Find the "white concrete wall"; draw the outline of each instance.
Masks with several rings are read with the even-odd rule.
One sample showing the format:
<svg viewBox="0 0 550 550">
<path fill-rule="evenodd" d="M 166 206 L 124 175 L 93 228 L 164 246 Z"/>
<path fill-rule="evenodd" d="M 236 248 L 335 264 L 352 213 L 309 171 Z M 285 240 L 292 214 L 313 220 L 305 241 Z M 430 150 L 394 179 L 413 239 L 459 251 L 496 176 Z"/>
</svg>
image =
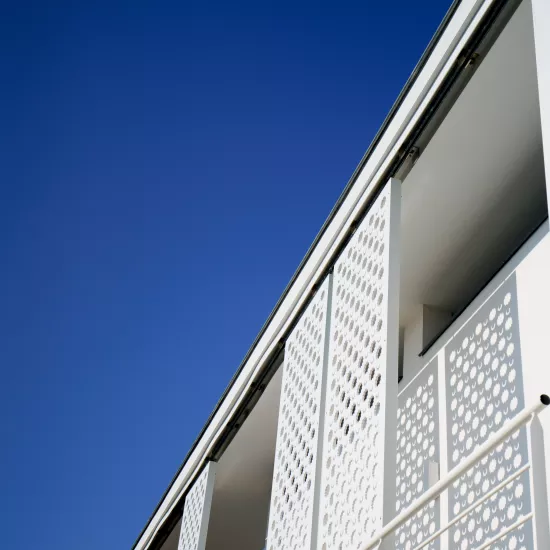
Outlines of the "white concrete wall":
<svg viewBox="0 0 550 550">
<path fill-rule="evenodd" d="M 543 240 L 523 261 L 518 267 L 516 272 L 522 357 L 526 403 L 529 404 L 536 400 L 543 393 L 550 395 L 550 236 L 546 236 Z M 548 527 L 550 520 L 548 513 L 548 499 L 550 484 L 550 410 L 545 410 L 539 415 L 540 425 L 534 426 L 532 444 L 540 446 L 539 452 L 543 453 L 543 461 L 533 473 L 535 495 L 538 499 L 535 504 L 539 521 L 546 517 L 548 522 L 539 526 L 548 537 Z M 539 543 L 539 548 L 550 548 L 550 542 L 547 538 L 543 543 Z"/>
</svg>

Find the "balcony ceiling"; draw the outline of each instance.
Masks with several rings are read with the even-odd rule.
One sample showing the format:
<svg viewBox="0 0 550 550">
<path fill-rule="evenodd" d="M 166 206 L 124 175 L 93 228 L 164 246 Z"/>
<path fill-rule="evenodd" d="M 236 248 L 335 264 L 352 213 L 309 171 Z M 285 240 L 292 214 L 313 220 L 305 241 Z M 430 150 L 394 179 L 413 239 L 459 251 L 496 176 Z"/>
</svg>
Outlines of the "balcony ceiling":
<svg viewBox="0 0 550 550">
<path fill-rule="evenodd" d="M 458 309 L 472 298 L 476 291 L 524 238 L 546 215 L 546 196 L 531 14 L 529 4 L 523 2 L 480 66 L 403 183 L 401 325 L 408 324 L 416 304 L 428 304 L 452 311 Z"/>
</svg>

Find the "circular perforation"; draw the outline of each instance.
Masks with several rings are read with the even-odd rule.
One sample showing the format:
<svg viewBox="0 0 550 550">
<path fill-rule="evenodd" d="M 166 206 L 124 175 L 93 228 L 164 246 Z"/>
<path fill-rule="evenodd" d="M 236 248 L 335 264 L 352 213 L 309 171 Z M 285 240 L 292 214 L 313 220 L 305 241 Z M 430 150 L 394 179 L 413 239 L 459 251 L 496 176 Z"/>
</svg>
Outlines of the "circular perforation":
<svg viewBox="0 0 550 550">
<path fill-rule="evenodd" d="M 331 333 L 323 464 L 320 542 L 322 550 L 339 549 L 353 550 L 366 541 L 382 523 L 382 457 L 383 435 L 381 424 L 381 411 L 384 404 L 388 273 L 389 187 L 378 198 L 350 241 L 335 266 L 331 326 Z"/>
<path fill-rule="evenodd" d="M 396 461 L 397 465 L 396 484 L 396 515 L 408 507 L 428 489 L 428 472 L 429 462 L 439 463 L 437 376 L 437 360 L 434 360 L 423 369 L 399 396 L 399 406 L 397 414 L 397 446 Z M 409 550 L 421 543 L 439 528 L 439 502 L 433 501 L 396 531 L 395 539 L 397 550 Z M 434 550 L 440 547 L 438 538 L 427 547 Z"/>
<path fill-rule="evenodd" d="M 321 287 L 294 329 L 286 343 L 278 429 L 270 521 L 268 531 L 268 550 L 301 550 L 310 546 L 313 523 L 313 505 L 320 412 L 328 296 L 328 280 Z"/>
<path fill-rule="evenodd" d="M 502 427 L 506 421 L 514 417 L 524 406 L 520 345 L 518 325 L 515 282 L 512 277 L 498 289 L 447 346 L 447 414 L 449 426 L 449 464 L 451 468 L 455 466 Z M 529 473 L 525 472 L 460 522 L 452 534 L 457 548 L 475 548 L 531 511 L 529 491 Z M 450 516 L 457 515 L 528 462 L 525 428 L 515 433 L 453 484 L 449 492 Z M 528 542 L 532 540 L 532 529 L 528 524 L 521 534 Z M 518 539 L 509 538 L 511 544 L 521 546 Z M 499 543 L 502 548 L 508 547 Z"/>
<path fill-rule="evenodd" d="M 206 493 L 209 465 L 203 471 L 185 498 L 181 527 L 179 541 L 178 550 L 198 550 L 199 538 L 204 507 Z"/>
</svg>

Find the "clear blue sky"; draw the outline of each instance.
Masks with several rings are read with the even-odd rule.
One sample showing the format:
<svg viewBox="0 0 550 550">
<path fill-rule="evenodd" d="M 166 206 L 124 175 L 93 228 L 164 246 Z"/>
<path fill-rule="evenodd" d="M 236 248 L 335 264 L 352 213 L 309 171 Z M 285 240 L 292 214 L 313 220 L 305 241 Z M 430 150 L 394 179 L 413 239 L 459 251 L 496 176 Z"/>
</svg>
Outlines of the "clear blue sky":
<svg viewBox="0 0 550 550">
<path fill-rule="evenodd" d="M 13 2 L 0 8 L 0 335 L 0 490 L 2 549 L 108 550 L 129 549 L 339 195 L 448 8 L 451 0 L 355 3 L 227 2 L 217 5 L 205 2 Z"/>
</svg>

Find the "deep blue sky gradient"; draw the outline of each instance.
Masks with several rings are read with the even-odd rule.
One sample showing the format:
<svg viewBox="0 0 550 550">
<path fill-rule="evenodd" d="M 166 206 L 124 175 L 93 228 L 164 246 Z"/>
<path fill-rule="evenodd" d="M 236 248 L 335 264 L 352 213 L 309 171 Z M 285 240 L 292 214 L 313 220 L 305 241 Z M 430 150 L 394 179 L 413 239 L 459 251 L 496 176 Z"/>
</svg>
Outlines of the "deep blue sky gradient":
<svg viewBox="0 0 550 550">
<path fill-rule="evenodd" d="M 188 2 L 13 2 L 0 8 L 0 314 L 0 487 L 3 549 L 116 550 L 131 546 L 329 212 L 447 10 L 451 0 L 368 2 L 353 3 L 253 2 L 198 3 Z"/>
</svg>

